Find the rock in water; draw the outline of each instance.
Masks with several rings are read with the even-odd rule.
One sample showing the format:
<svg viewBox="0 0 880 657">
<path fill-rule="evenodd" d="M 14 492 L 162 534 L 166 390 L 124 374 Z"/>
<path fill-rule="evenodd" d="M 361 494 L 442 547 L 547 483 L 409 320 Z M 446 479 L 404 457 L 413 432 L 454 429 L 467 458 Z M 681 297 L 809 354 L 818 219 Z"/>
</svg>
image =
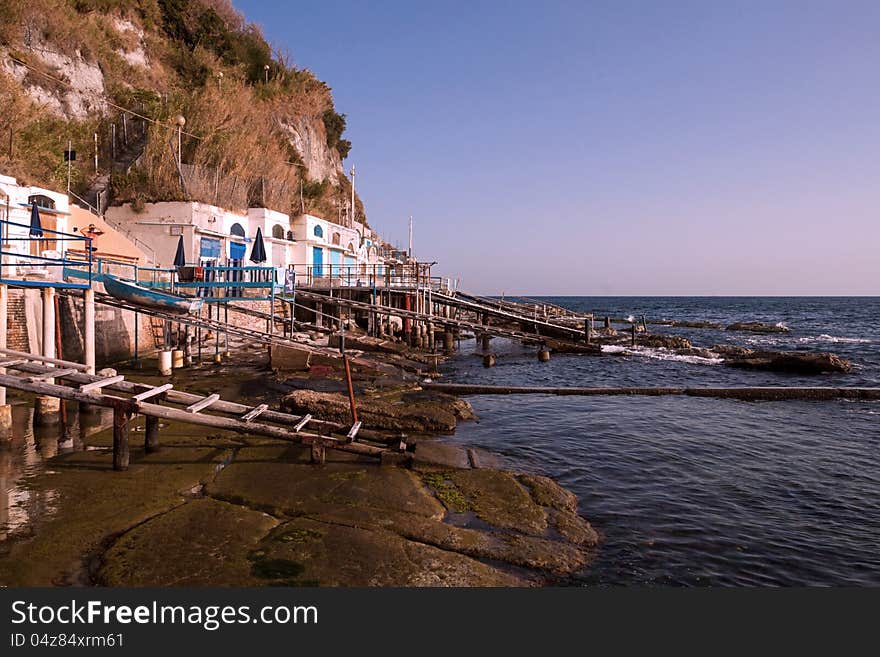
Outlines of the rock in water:
<svg viewBox="0 0 880 657">
<path fill-rule="evenodd" d="M 852 362 L 827 352 L 779 352 L 742 350 L 746 352 L 735 356 L 726 356 L 723 364 L 732 367 L 804 374 L 816 374 L 836 372 L 845 373 L 852 371 L 853 367 Z"/>
<path fill-rule="evenodd" d="M 751 322 L 739 322 L 728 325 L 726 330 L 731 331 L 741 331 L 759 333 L 782 333 L 790 331 L 789 327 L 779 324 L 770 324 L 755 321 Z"/>
</svg>

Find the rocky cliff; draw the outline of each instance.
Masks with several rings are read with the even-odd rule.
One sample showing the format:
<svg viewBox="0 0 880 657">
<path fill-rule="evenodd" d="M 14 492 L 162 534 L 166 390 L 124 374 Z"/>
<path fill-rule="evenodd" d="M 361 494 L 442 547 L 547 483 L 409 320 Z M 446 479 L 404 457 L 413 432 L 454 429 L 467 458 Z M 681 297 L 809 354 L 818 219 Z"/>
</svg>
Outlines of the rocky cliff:
<svg viewBox="0 0 880 657">
<path fill-rule="evenodd" d="M 330 88 L 307 70 L 291 66 L 227 0 L 4 0 L 0 5 L 0 103 L 5 109 L 0 118 L 0 170 L 29 182 L 55 187 L 66 187 L 67 168 L 62 159 L 69 139 L 79 155 L 73 170 L 73 189 L 82 195 L 103 184 L 112 202 L 190 199 L 230 206 L 263 205 L 294 214 L 306 210 L 334 220 L 345 215 L 351 188 L 342 164 L 352 144 L 342 138 L 346 118 L 335 110 Z M 185 117 L 178 154 L 176 119 Z M 98 138 L 98 172 L 94 166 L 95 134 Z M 365 217 L 362 203 L 357 199 L 357 219 Z"/>
</svg>

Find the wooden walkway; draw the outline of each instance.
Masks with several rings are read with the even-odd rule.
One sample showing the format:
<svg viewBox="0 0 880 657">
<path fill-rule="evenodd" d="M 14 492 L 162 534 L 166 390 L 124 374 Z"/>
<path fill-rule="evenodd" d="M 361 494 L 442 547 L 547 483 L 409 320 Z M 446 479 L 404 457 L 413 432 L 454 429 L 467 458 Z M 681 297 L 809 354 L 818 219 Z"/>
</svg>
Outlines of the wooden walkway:
<svg viewBox="0 0 880 657">
<path fill-rule="evenodd" d="M 314 419 L 310 415 L 299 416 L 272 410 L 265 404 L 250 406 L 221 399 L 218 394 L 200 395 L 177 390 L 169 382 L 158 386 L 126 380 L 123 375 L 104 377 L 86 374 L 86 365 L 0 348 L 0 361 L 0 386 L 41 395 L 114 409 L 113 464 L 115 470 L 125 470 L 129 463 L 128 433 L 132 416 L 139 414 L 146 416 L 145 449 L 149 452 L 158 449 L 159 419 L 198 425 L 245 434 L 262 436 L 310 445 L 313 462 L 324 462 L 325 448 L 380 458 L 384 453 L 405 451 L 408 447 L 403 440 L 397 440 L 395 446 L 368 444 L 365 440 L 378 437 L 361 432 L 359 422 L 350 427 Z"/>
<path fill-rule="evenodd" d="M 541 345 L 545 344 L 549 336 L 518 330 L 459 319 L 455 319 L 387 306 L 367 303 L 314 292 L 308 292 L 298 289 L 296 293 L 296 301 L 304 299 L 328 305 L 359 310 L 380 315 L 389 315 L 440 326 L 444 326 L 471 331 L 477 335 L 483 334 L 514 339 L 525 343 Z M 584 337 L 583 330 L 551 325 L 556 330 L 561 330 L 574 336 Z M 535 324 L 531 318 L 512 317 L 505 315 L 508 320 L 530 324 Z M 578 342 L 572 338 L 571 342 Z M 302 307 L 301 303 L 296 306 Z"/>
</svg>

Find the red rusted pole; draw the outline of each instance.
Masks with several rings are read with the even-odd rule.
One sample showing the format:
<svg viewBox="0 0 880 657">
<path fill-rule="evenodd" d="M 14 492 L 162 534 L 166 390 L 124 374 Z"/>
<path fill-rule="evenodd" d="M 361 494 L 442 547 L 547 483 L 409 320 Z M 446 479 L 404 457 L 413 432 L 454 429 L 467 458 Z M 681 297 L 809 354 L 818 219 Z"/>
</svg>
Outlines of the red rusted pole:
<svg viewBox="0 0 880 657">
<path fill-rule="evenodd" d="M 343 357 L 347 383 L 352 419 L 353 424 L 358 422 L 355 398 L 353 388 L 350 366 L 348 357 L 344 353 Z"/>
</svg>

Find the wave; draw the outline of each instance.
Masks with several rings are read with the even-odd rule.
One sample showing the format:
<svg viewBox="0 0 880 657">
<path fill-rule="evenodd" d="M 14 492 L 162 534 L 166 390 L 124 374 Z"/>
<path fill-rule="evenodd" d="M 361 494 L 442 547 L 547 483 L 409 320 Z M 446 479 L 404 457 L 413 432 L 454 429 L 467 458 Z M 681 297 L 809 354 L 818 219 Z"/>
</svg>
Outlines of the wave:
<svg viewBox="0 0 880 657">
<path fill-rule="evenodd" d="M 801 343 L 820 342 L 841 343 L 864 344 L 869 344 L 873 342 L 871 339 L 847 337 L 834 336 L 826 334 L 822 334 L 817 336 L 810 336 L 798 338 L 797 341 Z"/>
<path fill-rule="evenodd" d="M 616 345 L 603 345 L 601 349 L 603 353 L 617 355 L 631 355 L 666 361 L 674 361 L 705 365 L 717 365 L 724 362 L 723 358 L 715 358 L 690 355 L 681 355 L 663 348 L 635 347 L 628 347 Z"/>
</svg>

